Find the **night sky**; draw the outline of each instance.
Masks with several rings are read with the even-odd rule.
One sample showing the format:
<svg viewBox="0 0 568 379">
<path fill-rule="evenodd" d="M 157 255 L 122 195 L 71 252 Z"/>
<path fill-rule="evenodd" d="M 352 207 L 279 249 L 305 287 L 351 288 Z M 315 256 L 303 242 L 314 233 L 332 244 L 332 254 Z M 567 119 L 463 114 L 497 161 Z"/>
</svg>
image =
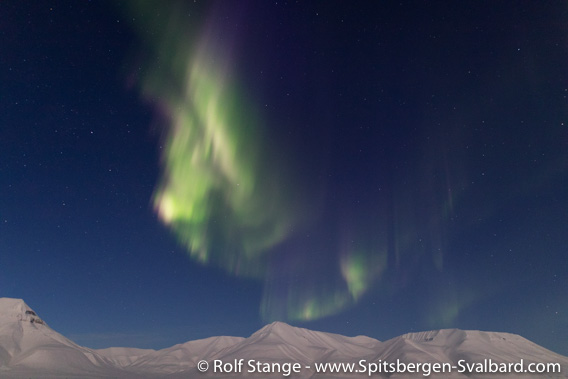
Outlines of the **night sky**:
<svg viewBox="0 0 568 379">
<path fill-rule="evenodd" d="M 169 1 L 27 1 L 0 1 L 0 296 L 22 298 L 55 330 L 87 347 L 125 346 L 158 348 L 215 335 L 247 336 L 269 322 L 279 320 L 301 327 L 353 336 L 363 334 L 383 341 L 403 333 L 442 328 L 475 329 L 514 333 L 568 356 L 568 4 L 564 1 L 455 1 L 337 2 L 241 1 L 237 2 Z"/>
</svg>

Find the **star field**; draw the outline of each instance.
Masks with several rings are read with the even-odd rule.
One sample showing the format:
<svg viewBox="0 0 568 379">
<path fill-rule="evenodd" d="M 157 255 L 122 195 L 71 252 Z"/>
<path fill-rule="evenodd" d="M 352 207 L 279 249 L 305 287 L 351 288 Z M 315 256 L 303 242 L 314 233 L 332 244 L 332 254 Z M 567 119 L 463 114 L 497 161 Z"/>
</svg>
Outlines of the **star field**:
<svg viewBox="0 0 568 379">
<path fill-rule="evenodd" d="M 313 329 L 349 335 L 364 334 L 382 340 L 408 332 L 440 328 L 476 329 L 516 333 L 561 354 L 567 355 L 568 210 L 568 8 L 562 3 L 397 2 L 373 3 L 257 1 L 226 2 L 16 2 L 0 2 L 0 290 L 2 296 L 22 298 L 56 330 L 89 347 L 128 346 L 157 348 L 214 335 L 247 335 L 274 319 Z"/>
</svg>

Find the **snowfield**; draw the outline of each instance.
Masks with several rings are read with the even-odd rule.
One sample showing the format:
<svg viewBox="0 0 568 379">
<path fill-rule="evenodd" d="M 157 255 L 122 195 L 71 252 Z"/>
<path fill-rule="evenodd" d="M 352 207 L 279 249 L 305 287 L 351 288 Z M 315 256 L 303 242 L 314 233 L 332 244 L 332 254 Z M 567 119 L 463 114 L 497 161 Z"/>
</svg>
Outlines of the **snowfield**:
<svg viewBox="0 0 568 379">
<path fill-rule="evenodd" d="M 115 347 L 97 350 L 80 346 L 53 330 L 21 299 L 0 298 L 0 378 L 242 378 L 246 377 L 265 378 L 366 378 L 373 369 L 372 378 L 425 378 L 424 371 L 416 372 L 416 365 L 426 368 L 439 367 L 444 364 L 455 367 L 450 374 L 430 372 L 429 378 L 439 378 L 568 378 L 568 358 L 557 354 L 514 334 L 450 329 L 406 334 L 383 342 L 364 336 L 350 337 L 298 328 L 279 322 L 265 326 L 247 338 L 237 337 L 213 337 L 184 343 L 160 350 Z M 488 369 L 504 369 L 522 361 L 525 368 L 532 363 L 558 363 L 562 372 L 511 374 L 479 372 Z M 408 365 L 405 373 L 390 372 L 387 363 Z M 463 372 L 462 366 L 473 372 Z M 342 372 L 332 373 L 335 368 Z M 202 373 L 199 368 L 208 370 Z"/>
</svg>

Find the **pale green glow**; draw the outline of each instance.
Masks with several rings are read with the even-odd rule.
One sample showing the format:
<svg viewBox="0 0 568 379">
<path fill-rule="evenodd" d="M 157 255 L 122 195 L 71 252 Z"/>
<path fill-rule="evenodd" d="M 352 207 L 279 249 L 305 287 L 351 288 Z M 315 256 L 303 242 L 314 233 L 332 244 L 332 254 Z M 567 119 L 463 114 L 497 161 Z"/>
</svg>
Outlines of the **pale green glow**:
<svg viewBox="0 0 568 379">
<path fill-rule="evenodd" d="M 437 299 L 432 302 L 427 321 L 432 328 L 450 327 L 454 326 L 461 313 L 479 299 L 479 294 L 474 291 L 471 286 L 462 289 L 463 285 L 451 285 L 437 291 Z"/>
<path fill-rule="evenodd" d="M 306 321 L 313 320 L 328 316 L 334 314 L 343 309 L 350 303 L 347 297 L 344 293 L 339 292 L 339 293 L 328 295 L 328 299 L 316 297 L 306 300 L 297 310 L 293 311 L 288 314 L 288 319 L 295 320 L 293 319 Z"/>
<path fill-rule="evenodd" d="M 344 256 L 341 262 L 341 269 L 342 275 L 347 285 L 349 292 L 354 300 L 357 301 L 366 291 L 375 279 L 380 276 L 386 267 L 386 254 L 372 254 L 359 252 Z"/>
<path fill-rule="evenodd" d="M 295 320 L 313 320 L 335 314 L 357 303 L 371 287 L 380 279 L 386 268 L 387 260 L 386 253 L 361 249 L 356 252 L 345 252 L 337 262 L 336 272 L 329 267 L 322 271 L 319 267 L 314 267 L 310 270 L 305 269 L 310 265 L 309 260 L 305 261 L 300 260 L 300 267 L 289 272 L 278 272 L 275 278 L 267 277 L 261 310 L 264 320 L 271 321 L 280 319 Z"/>
<path fill-rule="evenodd" d="M 345 287 L 344 283 L 339 282 L 332 286 L 333 278 L 324 278 L 314 277 L 300 279 L 279 288 L 275 288 L 272 280 L 268 279 L 268 283 L 265 290 L 261 307 L 261 313 L 264 319 L 268 321 L 280 320 L 284 319 L 289 320 L 299 320 L 306 321 L 313 320 L 332 315 L 344 309 L 353 303 L 353 300 Z"/>
</svg>

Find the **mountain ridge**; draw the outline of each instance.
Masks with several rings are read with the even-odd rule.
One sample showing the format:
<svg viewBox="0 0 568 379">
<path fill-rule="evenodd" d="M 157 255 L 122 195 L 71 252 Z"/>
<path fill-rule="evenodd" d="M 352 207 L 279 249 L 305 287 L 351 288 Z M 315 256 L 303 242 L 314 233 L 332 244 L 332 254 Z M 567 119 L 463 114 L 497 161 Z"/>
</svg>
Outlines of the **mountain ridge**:
<svg viewBox="0 0 568 379">
<path fill-rule="evenodd" d="M 341 335 L 294 327 L 282 322 L 275 322 L 265 326 L 246 338 L 220 336 L 191 341 L 160 350 L 117 347 L 102 349 L 92 349 L 80 346 L 53 330 L 21 299 L 0 298 L 0 378 L 44 377 L 55 378 L 71 377 L 78 378 L 173 378 L 214 377 L 210 370 L 207 374 L 200 373 L 197 368 L 200 361 L 215 362 L 234 362 L 238 360 L 283 363 L 297 363 L 304 367 L 311 367 L 294 376 L 299 378 L 358 377 L 358 374 L 314 374 L 313 369 L 314 362 L 394 362 L 398 360 L 405 362 L 457 362 L 461 359 L 470 362 L 481 362 L 488 359 L 498 362 L 516 362 L 522 359 L 527 362 L 558 362 L 562 368 L 562 373 L 551 375 L 538 374 L 537 378 L 567 378 L 568 358 L 546 349 L 516 334 L 453 329 L 444 329 L 405 334 L 382 342 L 366 336 L 347 337 Z M 222 374 L 223 378 L 247 377 L 246 372 Z M 443 377 L 453 378 L 476 377 L 457 374 Z M 388 377 L 406 377 L 394 374 Z M 490 378 L 486 374 L 479 378 Z M 424 377 L 417 375 L 408 377 Z"/>
</svg>

